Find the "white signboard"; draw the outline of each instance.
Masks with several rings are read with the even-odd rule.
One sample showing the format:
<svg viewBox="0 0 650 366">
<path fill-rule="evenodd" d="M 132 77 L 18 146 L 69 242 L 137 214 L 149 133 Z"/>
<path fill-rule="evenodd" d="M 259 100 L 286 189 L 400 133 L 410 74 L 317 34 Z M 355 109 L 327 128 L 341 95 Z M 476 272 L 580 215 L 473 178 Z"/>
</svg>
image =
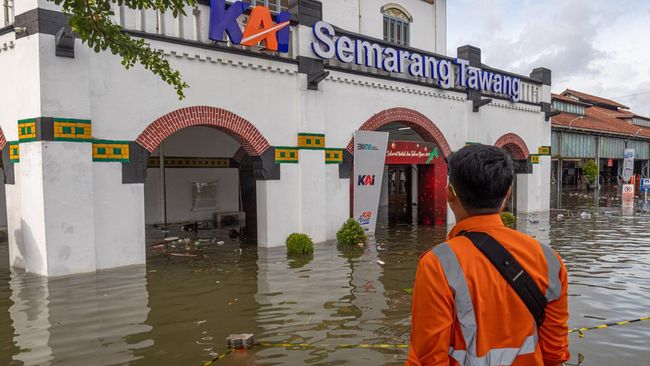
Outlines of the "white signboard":
<svg viewBox="0 0 650 366">
<path fill-rule="evenodd" d="M 382 183 L 388 138 L 388 132 L 359 131 L 355 131 L 354 136 L 354 173 L 352 177 L 354 186 L 354 196 L 353 211 L 354 217 L 364 229 L 364 231 L 371 233 L 375 231 L 377 216 Z"/>
<path fill-rule="evenodd" d="M 633 174 L 635 153 L 634 149 L 625 149 L 624 153 L 623 176 L 624 183 L 626 183 L 630 182 L 630 180 Z"/>
<path fill-rule="evenodd" d="M 635 185 L 633 184 L 624 184 L 622 188 L 622 204 L 623 208 L 632 208 L 634 205 L 634 197 Z"/>
</svg>

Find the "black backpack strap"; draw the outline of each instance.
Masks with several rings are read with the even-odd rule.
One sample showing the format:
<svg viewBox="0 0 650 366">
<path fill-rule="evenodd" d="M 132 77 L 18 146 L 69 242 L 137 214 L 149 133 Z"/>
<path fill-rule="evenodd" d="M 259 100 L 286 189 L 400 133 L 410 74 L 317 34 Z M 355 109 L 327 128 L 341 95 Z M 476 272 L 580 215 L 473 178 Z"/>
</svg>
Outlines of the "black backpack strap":
<svg viewBox="0 0 650 366">
<path fill-rule="evenodd" d="M 468 238 L 490 261 L 521 299 L 535 319 L 537 325 L 541 326 L 544 321 L 547 302 L 546 298 L 532 278 L 523 268 L 517 260 L 497 241 L 486 233 L 480 232 L 463 232 L 462 235 Z"/>
</svg>

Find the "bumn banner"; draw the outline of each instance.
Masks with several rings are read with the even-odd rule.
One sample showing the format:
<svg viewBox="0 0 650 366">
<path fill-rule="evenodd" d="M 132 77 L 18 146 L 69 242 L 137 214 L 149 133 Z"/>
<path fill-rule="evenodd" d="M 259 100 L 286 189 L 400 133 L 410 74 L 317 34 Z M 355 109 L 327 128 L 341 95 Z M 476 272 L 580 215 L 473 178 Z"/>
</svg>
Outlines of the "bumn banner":
<svg viewBox="0 0 650 366">
<path fill-rule="evenodd" d="M 377 214 L 381 190 L 388 137 L 388 132 L 360 131 L 355 131 L 354 136 L 354 174 L 352 178 L 354 186 L 354 197 L 353 208 L 354 219 L 358 221 L 365 231 L 370 233 L 374 233 L 376 226 Z"/>
</svg>

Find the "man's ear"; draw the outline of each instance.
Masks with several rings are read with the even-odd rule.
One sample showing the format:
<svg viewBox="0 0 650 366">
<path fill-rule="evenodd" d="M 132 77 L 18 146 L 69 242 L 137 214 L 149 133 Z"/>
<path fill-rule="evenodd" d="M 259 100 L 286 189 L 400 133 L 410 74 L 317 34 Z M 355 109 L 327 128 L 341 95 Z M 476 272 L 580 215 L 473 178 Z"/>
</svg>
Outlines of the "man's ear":
<svg viewBox="0 0 650 366">
<path fill-rule="evenodd" d="M 456 195 L 450 185 L 447 185 L 446 192 L 446 198 L 448 203 L 450 203 L 456 200 L 457 199 Z"/>
<path fill-rule="evenodd" d="M 505 208 L 506 204 L 510 198 L 512 193 L 512 184 L 509 188 L 503 201 L 500 210 L 500 212 L 503 212 Z"/>
</svg>

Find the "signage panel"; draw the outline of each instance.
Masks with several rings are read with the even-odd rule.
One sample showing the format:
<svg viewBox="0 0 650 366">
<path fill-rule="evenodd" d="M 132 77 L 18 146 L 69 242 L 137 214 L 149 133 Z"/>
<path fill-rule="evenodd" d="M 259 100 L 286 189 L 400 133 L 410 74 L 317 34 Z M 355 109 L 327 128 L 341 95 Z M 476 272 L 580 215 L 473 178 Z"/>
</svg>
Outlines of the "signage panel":
<svg viewBox="0 0 650 366">
<path fill-rule="evenodd" d="M 366 232 L 374 233 L 376 227 L 376 223 L 384 169 L 384 164 L 386 153 L 389 132 L 359 131 L 355 131 L 354 136 L 354 172 L 353 176 L 354 192 L 353 213 L 354 217 Z"/>
<path fill-rule="evenodd" d="M 242 33 L 238 19 L 252 4 L 240 1 L 235 1 L 226 8 L 226 0 L 210 0 L 210 9 L 209 39 L 216 42 L 224 42 L 224 32 L 231 42 L 236 45 L 255 46 L 261 43 L 267 50 L 288 53 L 289 49 L 290 24 L 291 14 L 287 11 L 276 14 L 274 23 L 270 10 L 266 7 L 257 5 L 252 8 L 248 22 Z"/>
<path fill-rule="evenodd" d="M 313 27 L 314 40 L 311 45 L 313 54 L 317 57 L 324 60 L 337 58 L 340 62 L 346 64 L 353 63 L 359 65 L 378 69 L 393 73 L 399 73 L 408 74 L 414 77 L 424 78 L 435 81 L 439 87 L 446 89 L 458 87 L 507 96 L 514 102 L 520 101 L 521 85 L 521 78 L 475 67 L 469 65 L 469 60 L 460 59 L 450 60 L 443 56 L 428 54 L 411 49 L 407 50 L 363 39 L 356 39 L 343 35 L 337 35 L 334 26 L 324 21 L 318 21 Z"/>
<path fill-rule="evenodd" d="M 623 179 L 624 183 L 628 183 L 633 175 L 633 173 L 635 153 L 634 149 L 625 149 L 624 152 L 623 176 Z"/>
<path fill-rule="evenodd" d="M 650 191 L 650 178 L 642 178 L 640 183 L 640 187 L 641 191 L 647 192 Z"/>
<path fill-rule="evenodd" d="M 439 158 L 439 151 L 434 143 L 422 142 L 400 141 L 389 141 L 387 150 L 385 164 L 432 164 L 435 159 Z"/>
<path fill-rule="evenodd" d="M 634 201 L 634 194 L 635 186 L 632 184 L 624 184 L 622 188 L 622 204 L 623 208 L 629 208 L 633 207 Z"/>
</svg>

